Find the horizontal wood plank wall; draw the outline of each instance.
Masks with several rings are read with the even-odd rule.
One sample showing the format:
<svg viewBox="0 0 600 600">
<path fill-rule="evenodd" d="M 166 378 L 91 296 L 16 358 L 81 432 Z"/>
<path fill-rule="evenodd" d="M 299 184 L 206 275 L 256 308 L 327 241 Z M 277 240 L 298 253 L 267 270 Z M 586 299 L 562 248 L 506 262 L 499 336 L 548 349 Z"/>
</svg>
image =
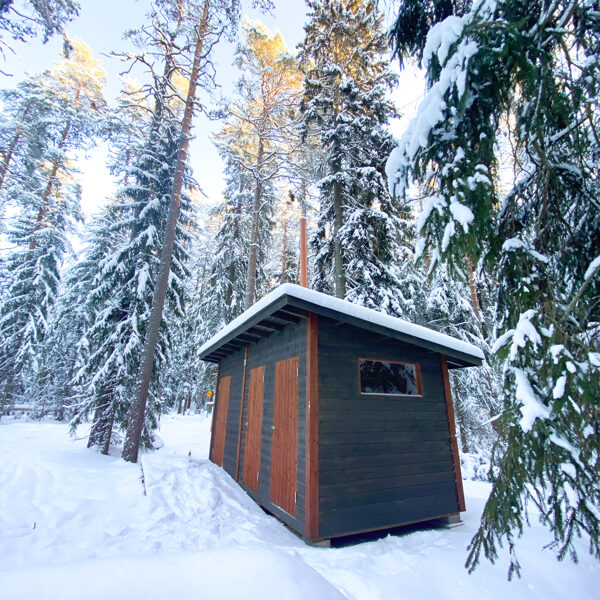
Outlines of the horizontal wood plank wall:
<svg viewBox="0 0 600 600">
<path fill-rule="evenodd" d="M 216 406 L 216 417 L 213 452 L 212 461 L 219 466 L 223 465 L 227 421 L 229 402 L 231 377 L 227 376 L 221 378 L 219 383 Z"/>
<path fill-rule="evenodd" d="M 265 365 L 251 370 L 250 375 L 248 399 L 245 434 L 243 480 L 244 484 L 254 491 L 258 493 L 258 480 L 260 460 L 260 453 L 262 422 Z"/>
<path fill-rule="evenodd" d="M 306 389 L 306 518 L 305 537 L 310 540 L 318 539 L 318 513 L 319 509 L 318 500 L 318 464 L 319 416 L 318 393 L 318 318 L 316 314 L 310 313 L 308 318 L 307 327 Z"/>
<path fill-rule="evenodd" d="M 244 485 L 244 487 L 251 497 L 267 510 L 276 516 L 297 533 L 304 536 L 305 522 L 305 392 L 306 378 L 306 320 L 302 319 L 296 324 L 287 325 L 280 331 L 254 344 L 250 344 L 247 364 L 248 372 L 256 367 L 265 366 L 264 391 L 258 493 Z M 294 356 L 299 356 L 298 387 L 298 454 L 297 477 L 297 511 L 294 517 L 270 502 L 271 452 L 272 441 L 273 403 L 276 362 Z M 242 453 L 241 464 L 244 463 L 244 451 L 247 432 L 243 427 L 242 436 Z M 248 421 L 247 401 L 243 420 Z M 249 394 L 249 376 L 246 380 L 246 394 Z"/>
<path fill-rule="evenodd" d="M 223 462 L 222 466 L 235 480 L 238 457 L 239 423 L 240 413 L 242 398 L 242 386 L 244 370 L 244 349 L 240 349 L 239 351 L 221 360 L 220 363 L 221 377 L 227 376 L 230 377 L 230 391 L 228 413 L 226 425 L 226 429 Z"/>
<path fill-rule="evenodd" d="M 441 367 L 444 386 L 446 405 L 448 417 L 448 423 L 451 442 L 456 486 L 460 511 L 466 511 L 463 487 L 459 454 L 456 433 L 456 429 L 454 413 L 454 407 L 453 403 L 448 369 L 447 360 L 445 355 L 441 355 Z"/>
<path fill-rule="evenodd" d="M 318 335 L 319 459 L 319 537 L 332 537 L 429 519 L 459 512 L 443 380 L 441 375 L 439 354 L 382 338 L 367 331 L 319 317 Z M 420 363 L 423 385 L 423 397 L 360 395 L 357 361 L 360 356 Z"/>
<path fill-rule="evenodd" d="M 270 491 L 270 501 L 294 517 L 297 511 L 296 502 L 298 454 L 298 388 L 299 356 L 275 362 L 275 376 L 273 422 L 273 426 Z"/>
</svg>

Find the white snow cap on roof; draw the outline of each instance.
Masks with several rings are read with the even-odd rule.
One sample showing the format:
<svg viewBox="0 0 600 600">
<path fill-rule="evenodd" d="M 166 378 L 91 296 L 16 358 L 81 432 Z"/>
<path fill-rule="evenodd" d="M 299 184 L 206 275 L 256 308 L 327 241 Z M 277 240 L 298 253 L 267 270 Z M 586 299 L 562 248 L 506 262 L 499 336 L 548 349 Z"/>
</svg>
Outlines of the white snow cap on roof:
<svg viewBox="0 0 600 600">
<path fill-rule="evenodd" d="M 255 315 L 283 296 L 288 295 L 324 308 L 374 324 L 438 345 L 466 354 L 478 359 L 484 359 L 484 355 L 481 349 L 469 343 L 438 332 L 433 330 L 332 296 L 293 284 L 287 283 L 281 285 L 261 299 L 206 342 L 199 350 L 200 355 L 212 347 Z"/>
</svg>

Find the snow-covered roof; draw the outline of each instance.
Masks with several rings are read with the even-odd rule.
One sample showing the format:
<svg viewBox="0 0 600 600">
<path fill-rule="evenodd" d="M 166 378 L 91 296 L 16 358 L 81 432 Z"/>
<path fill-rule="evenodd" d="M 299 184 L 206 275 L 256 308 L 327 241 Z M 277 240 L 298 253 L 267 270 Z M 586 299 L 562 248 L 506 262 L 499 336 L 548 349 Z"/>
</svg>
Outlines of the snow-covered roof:
<svg viewBox="0 0 600 600">
<path fill-rule="evenodd" d="M 458 360 L 452 362 L 453 366 L 463 366 L 478 365 L 484 357 L 483 352 L 474 345 L 416 324 L 340 299 L 306 288 L 288 283 L 280 286 L 262 298 L 251 307 L 208 340 L 199 350 L 200 359 L 215 362 L 240 348 L 254 336 L 258 339 L 273 332 L 275 323 L 290 306 L 330 317 L 356 326 L 379 331 L 403 341 L 444 353 Z M 296 312 L 296 316 L 302 313 Z"/>
</svg>

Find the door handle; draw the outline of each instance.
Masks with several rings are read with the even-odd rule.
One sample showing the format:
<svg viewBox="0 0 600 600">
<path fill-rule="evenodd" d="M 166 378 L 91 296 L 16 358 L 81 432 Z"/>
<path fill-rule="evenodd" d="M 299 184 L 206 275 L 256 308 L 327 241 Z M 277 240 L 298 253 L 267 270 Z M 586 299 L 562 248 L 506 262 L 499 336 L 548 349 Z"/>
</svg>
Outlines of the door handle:
<svg viewBox="0 0 600 600">
<path fill-rule="evenodd" d="M 271 427 L 271 431 L 274 432 L 276 428 L 275 429 L 275 425 L 272 425 Z"/>
</svg>

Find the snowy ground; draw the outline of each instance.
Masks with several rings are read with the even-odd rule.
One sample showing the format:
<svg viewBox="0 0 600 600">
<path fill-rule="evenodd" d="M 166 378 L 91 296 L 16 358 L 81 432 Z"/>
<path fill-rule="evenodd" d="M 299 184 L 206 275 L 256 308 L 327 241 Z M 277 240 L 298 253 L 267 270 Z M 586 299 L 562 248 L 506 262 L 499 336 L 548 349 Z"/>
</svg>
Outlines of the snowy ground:
<svg viewBox="0 0 600 600">
<path fill-rule="evenodd" d="M 39 423 L 4 418 L 0 423 L 0 600 L 15 600 L 200 599 L 358 599 L 554 599 L 575 598 L 582 600 L 600 598 L 600 566 L 581 546 L 580 564 L 557 563 L 551 550 L 542 549 L 550 536 L 536 524 L 527 530 L 517 549 L 523 568 L 522 580 L 506 582 L 506 560 L 494 567 L 484 562 L 472 576 L 464 570 L 465 549 L 476 527 L 489 485 L 465 481 L 468 512 L 462 516 L 466 525 L 450 530 L 427 530 L 337 549 L 310 548 L 255 505 L 225 472 L 206 461 L 210 425 L 204 417 L 164 417 L 161 434 L 166 446 L 157 453 L 142 456 L 147 496 L 141 480 L 141 468 L 118 459 L 118 451 L 107 457 L 86 449 L 84 439 L 69 439 L 66 425 L 51 422 Z"/>
</svg>

